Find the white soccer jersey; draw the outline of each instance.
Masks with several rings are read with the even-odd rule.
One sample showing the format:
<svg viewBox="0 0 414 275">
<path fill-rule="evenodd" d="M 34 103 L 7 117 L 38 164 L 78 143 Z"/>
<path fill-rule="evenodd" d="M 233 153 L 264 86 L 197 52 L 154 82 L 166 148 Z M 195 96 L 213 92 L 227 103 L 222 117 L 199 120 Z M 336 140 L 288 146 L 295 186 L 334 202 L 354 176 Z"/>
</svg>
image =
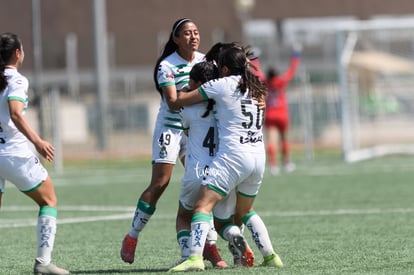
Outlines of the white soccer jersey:
<svg viewBox="0 0 414 275">
<path fill-rule="evenodd" d="M 203 118 L 203 116 L 207 109 L 207 102 L 203 102 L 191 106 L 187 106 L 181 110 L 181 115 L 183 123 L 183 128 L 188 129 L 187 148 L 187 156 L 191 155 L 195 159 L 203 163 L 210 163 L 216 154 L 218 147 L 218 141 L 216 123 L 215 119 L 213 115 L 213 110 L 210 111 L 207 117 Z"/>
<path fill-rule="evenodd" d="M 216 123 L 212 110 L 207 117 L 203 118 L 202 115 L 206 112 L 207 102 L 203 102 L 191 106 L 187 106 L 181 110 L 182 121 L 185 129 L 188 129 L 188 136 L 186 142 L 186 157 L 185 172 L 182 181 L 181 189 L 179 197 L 179 201 L 184 208 L 188 210 L 193 210 L 202 179 L 205 177 L 208 167 L 215 156 L 218 148 L 218 141 Z"/>
<path fill-rule="evenodd" d="M 188 84 L 189 80 L 189 74 L 194 64 L 201 62 L 205 55 L 199 52 L 195 52 L 195 58 L 190 62 L 185 60 L 176 52 L 175 52 L 165 58 L 160 64 L 158 70 L 157 77 L 158 83 L 160 87 L 172 86 L 175 85 L 177 90 L 181 90 Z M 165 98 L 161 98 L 159 111 L 157 119 L 159 121 L 164 125 L 170 128 L 182 129 L 181 120 L 179 115 L 179 111 L 170 110 L 167 103 L 166 104 Z"/>
<path fill-rule="evenodd" d="M 180 155 L 183 148 L 182 132 L 183 128 L 179 111 L 170 110 L 166 102 L 164 96 L 160 100 L 160 105 L 153 134 L 152 157 L 154 163 L 168 163 L 175 164 L 177 157 Z M 189 62 L 180 57 L 175 51 L 174 53 L 166 57 L 159 65 L 157 76 L 159 87 L 176 86 L 177 91 L 188 85 L 189 79 L 189 74 L 194 64 L 195 64 L 203 60 L 204 54 L 195 51 L 195 57 L 192 62 Z"/>
<path fill-rule="evenodd" d="M 256 100 L 247 96 L 247 92 L 244 94 L 241 93 L 238 87 L 241 76 L 230 76 L 210 81 L 199 87 L 199 92 L 203 95 L 205 99 L 213 99 L 217 102 L 215 106 L 216 110 L 215 114 L 220 140 L 220 152 L 227 152 L 242 151 L 247 152 L 257 152 L 264 149 L 263 135 L 262 131 L 264 110 L 259 108 Z"/>
<path fill-rule="evenodd" d="M 185 129 L 188 129 L 188 135 L 186 147 L 186 170 L 183 181 L 195 181 L 200 182 L 204 174 L 205 169 L 210 163 L 215 156 L 218 149 L 218 139 L 216 123 L 213 115 L 213 111 L 211 110 L 208 116 L 204 118 L 201 116 L 206 112 L 207 102 L 203 102 L 194 105 L 185 107 L 181 110 L 181 114 L 183 121 L 183 125 Z"/>
<path fill-rule="evenodd" d="M 17 129 L 10 116 L 8 101 L 13 100 L 18 100 L 25 103 L 23 113 L 25 113 L 28 105 L 28 80 L 15 69 L 6 68 L 5 73 L 8 80 L 8 85 L 4 91 L 0 92 L 0 155 L 4 156 L 8 156 L 12 155 L 25 157 L 32 154 L 27 138 Z"/>
</svg>

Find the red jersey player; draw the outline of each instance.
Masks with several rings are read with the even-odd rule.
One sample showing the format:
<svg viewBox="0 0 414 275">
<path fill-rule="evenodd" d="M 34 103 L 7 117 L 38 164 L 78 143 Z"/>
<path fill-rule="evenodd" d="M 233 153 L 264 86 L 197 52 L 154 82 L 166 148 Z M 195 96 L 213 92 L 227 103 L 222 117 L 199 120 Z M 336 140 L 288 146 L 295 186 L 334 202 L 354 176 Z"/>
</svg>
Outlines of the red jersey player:
<svg viewBox="0 0 414 275">
<path fill-rule="evenodd" d="M 289 146 L 287 138 L 287 133 L 289 125 L 289 116 L 288 105 L 286 97 L 286 89 L 288 84 L 293 78 L 300 62 L 300 51 L 294 50 L 291 59 L 289 68 L 283 73 L 279 74 L 277 70 L 273 68 L 269 68 L 266 77 L 266 82 L 268 89 L 268 94 L 266 102 L 265 124 L 267 136 L 267 146 L 266 148 L 271 174 L 279 174 L 279 168 L 277 164 L 277 155 L 278 133 L 280 138 L 282 167 L 285 172 L 290 172 L 295 169 L 295 165 L 290 161 L 289 150 Z"/>
</svg>

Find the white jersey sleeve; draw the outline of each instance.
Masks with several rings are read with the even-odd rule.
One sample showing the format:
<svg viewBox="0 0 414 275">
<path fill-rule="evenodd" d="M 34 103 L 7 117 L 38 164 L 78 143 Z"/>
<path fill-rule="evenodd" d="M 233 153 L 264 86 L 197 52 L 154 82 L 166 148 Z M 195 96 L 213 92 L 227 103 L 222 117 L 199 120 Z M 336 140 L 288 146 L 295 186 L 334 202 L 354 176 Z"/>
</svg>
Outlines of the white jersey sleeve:
<svg viewBox="0 0 414 275">
<path fill-rule="evenodd" d="M 0 93 L 0 155 L 16 155 L 25 156 L 29 152 L 28 140 L 17 128 L 11 119 L 8 102 L 12 100 L 17 100 L 24 103 L 23 115 L 26 111 L 28 106 L 28 80 L 15 69 L 6 69 L 5 74 L 8 79 L 8 85 L 4 91 Z"/>
<path fill-rule="evenodd" d="M 191 62 L 185 61 L 176 51 L 162 60 L 158 68 L 157 74 L 157 78 L 158 84 L 160 88 L 165 87 L 171 86 L 175 86 L 177 91 L 181 90 L 188 85 L 190 72 L 194 64 L 201 62 L 205 55 L 199 52 L 195 52 L 195 58 Z M 162 122 L 166 127 L 178 129 L 182 129 L 181 120 L 179 115 L 179 111 L 170 110 L 164 98 L 160 98 L 160 107 L 158 117 L 157 119 L 162 120 Z"/>
</svg>

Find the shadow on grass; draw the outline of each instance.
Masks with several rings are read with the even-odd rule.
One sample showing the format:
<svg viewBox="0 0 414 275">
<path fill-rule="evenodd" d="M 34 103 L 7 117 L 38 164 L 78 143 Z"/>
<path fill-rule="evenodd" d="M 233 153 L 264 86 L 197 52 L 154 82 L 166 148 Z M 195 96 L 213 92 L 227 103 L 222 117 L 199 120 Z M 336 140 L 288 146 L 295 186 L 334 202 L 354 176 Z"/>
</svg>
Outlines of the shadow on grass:
<svg viewBox="0 0 414 275">
<path fill-rule="evenodd" d="M 86 270 L 70 271 L 71 274 L 120 274 L 139 273 L 159 273 L 163 272 L 164 273 L 168 271 L 168 269 L 111 269 L 103 270 L 105 269 L 102 269 L 98 270 Z"/>
</svg>

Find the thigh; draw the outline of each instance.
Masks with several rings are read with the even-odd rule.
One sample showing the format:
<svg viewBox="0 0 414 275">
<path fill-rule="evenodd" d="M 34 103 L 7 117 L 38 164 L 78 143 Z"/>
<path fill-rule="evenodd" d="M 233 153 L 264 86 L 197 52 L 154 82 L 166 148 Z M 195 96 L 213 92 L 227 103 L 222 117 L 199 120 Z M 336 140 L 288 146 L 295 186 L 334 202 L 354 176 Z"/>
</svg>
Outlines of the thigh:
<svg viewBox="0 0 414 275">
<path fill-rule="evenodd" d="M 241 171 L 244 165 L 243 160 L 236 155 L 220 154 L 213 160 L 209 166 L 206 177 L 202 181 L 201 185 L 206 185 L 218 192 L 221 196 L 225 197 L 236 187 L 240 180 L 240 175 L 239 171 Z"/>
<path fill-rule="evenodd" d="M 214 208 L 213 210 L 214 218 L 218 220 L 219 221 L 228 221 L 232 219 L 235 213 L 236 201 L 236 193 L 234 189 L 228 194 L 228 195 L 219 202 L 217 204 Z"/>
<path fill-rule="evenodd" d="M 235 223 L 241 225 L 242 223 L 242 218 L 252 211 L 254 209 L 253 208 L 255 197 L 247 197 L 243 195 L 239 194 L 237 194 L 237 198 L 235 214 Z"/>
<path fill-rule="evenodd" d="M 194 212 L 200 212 L 208 214 L 212 211 L 214 207 L 214 206 L 224 197 L 214 190 L 211 189 L 207 186 L 201 186 L 200 189 L 195 206 Z"/>
<path fill-rule="evenodd" d="M 250 163 L 252 167 L 248 176 L 243 179 L 237 187 L 237 192 L 242 194 L 247 197 L 255 197 L 259 190 L 263 179 L 263 175 L 265 170 L 266 161 L 266 157 L 264 153 L 256 153 L 251 155 L 244 161 Z"/>
<path fill-rule="evenodd" d="M 181 204 L 185 209 L 190 210 L 194 209 L 195 202 L 197 198 L 203 176 L 205 176 L 205 173 L 207 165 L 197 161 L 190 155 L 188 155 L 186 161 L 185 172 L 183 177 L 179 196 L 179 200 Z"/>
<path fill-rule="evenodd" d="M 24 192 L 25 194 L 31 198 L 40 206 L 45 206 L 45 205 L 49 206 L 56 207 L 57 203 L 57 200 L 54 188 L 54 186 L 50 177 L 48 176 L 37 189 L 28 192 Z"/>
<path fill-rule="evenodd" d="M 20 191 L 24 192 L 28 192 L 39 187 L 42 182 L 48 177 L 48 173 L 41 163 L 38 157 L 33 154 L 29 156 L 25 157 L 21 157 L 9 156 L 0 158 L 0 173 L 2 178 L 9 181 L 17 187 Z"/>
</svg>

